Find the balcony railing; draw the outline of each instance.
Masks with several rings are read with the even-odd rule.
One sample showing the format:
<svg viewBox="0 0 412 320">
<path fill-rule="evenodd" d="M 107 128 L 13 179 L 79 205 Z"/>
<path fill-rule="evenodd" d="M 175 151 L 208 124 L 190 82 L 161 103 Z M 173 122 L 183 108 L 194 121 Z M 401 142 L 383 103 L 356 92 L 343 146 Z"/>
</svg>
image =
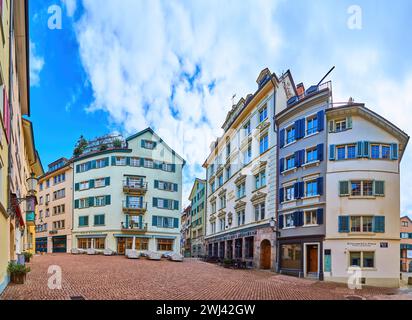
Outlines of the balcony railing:
<svg viewBox="0 0 412 320">
<path fill-rule="evenodd" d="M 123 201 L 123 212 L 131 214 L 142 214 L 146 212 L 147 210 L 147 202 L 133 202 Z"/>
<path fill-rule="evenodd" d="M 132 193 L 143 194 L 147 192 L 148 187 L 148 183 L 143 181 L 128 180 L 124 180 L 123 183 L 123 191 L 127 193 Z"/>
<path fill-rule="evenodd" d="M 121 222 L 121 227 L 122 231 L 130 231 L 143 232 L 147 232 L 148 228 L 148 223 L 140 224 L 136 222 L 129 222 L 128 225 L 124 222 Z"/>
</svg>

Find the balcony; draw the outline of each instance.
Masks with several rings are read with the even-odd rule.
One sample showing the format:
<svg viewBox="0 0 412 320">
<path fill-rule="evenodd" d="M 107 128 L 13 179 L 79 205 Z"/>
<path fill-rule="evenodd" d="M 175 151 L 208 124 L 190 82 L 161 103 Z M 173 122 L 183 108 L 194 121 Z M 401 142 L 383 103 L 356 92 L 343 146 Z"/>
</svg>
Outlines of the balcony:
<svg viewBox="0 0 412 320">
<path fill-rule="evenodd" d="M 147 212 L 147 202 L 133 202 L 123 201 L 123 211 L 125 214 L 134 215 L 141 215 Z"/>
<path fill-rule="evenodd" d="M 33 212 L 27 212 L 26 215 L 26 222 L 28 226 L 35 226 L 35 213 Z"/>
<path fill-rule="evenodd" d="M 137 180 L 124 180 L 123 183 L 123 190 L 125 193 L 139 195 L 144 195 L 147 191 L 148 187 L 148 183 L 143 181 Z"/>
<path fill-rule="evenodd" d="M 124 232 L 139 232 L 143 233 L 147 232 L 148 228 L 148 224 L 147 223 L 143 224 L 140 224 L 136 222 L 129 222 L 128 225 L 124 222 L 121 222 L 121 230 Z"/>
</svg>

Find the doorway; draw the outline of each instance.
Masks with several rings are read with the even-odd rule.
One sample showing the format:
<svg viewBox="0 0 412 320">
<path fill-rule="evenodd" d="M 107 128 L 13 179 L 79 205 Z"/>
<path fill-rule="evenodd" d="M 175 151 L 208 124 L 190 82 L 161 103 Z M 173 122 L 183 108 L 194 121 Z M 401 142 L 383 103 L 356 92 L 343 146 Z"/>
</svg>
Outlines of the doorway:
<svg viewBox="0 0 412 320">
<path fill-rule="evenodd" d="M 319 246 L 316 244 L 306 245 L 306 271 L 307 275 L 317 275 L 319 271 Z"/>
<path fill-rule="evenodd" d="M 260 249 L 261 252 L 260 257 L 260 268 L 266 270 L 271 268 L 271 244 L 269 240 L 264 240 L 261 242 Z"/>
</svg>

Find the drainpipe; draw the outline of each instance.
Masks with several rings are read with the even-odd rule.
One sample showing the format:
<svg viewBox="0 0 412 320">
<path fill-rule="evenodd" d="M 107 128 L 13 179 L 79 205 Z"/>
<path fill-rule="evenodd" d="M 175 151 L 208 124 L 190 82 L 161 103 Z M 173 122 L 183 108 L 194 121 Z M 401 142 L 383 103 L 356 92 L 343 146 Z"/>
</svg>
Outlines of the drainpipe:
<svg viewBox="0 0 412 320">
<path fill-rule="evenodd" d="M 275 179 L 276 183 L 275 194 L 278 195 L 279 183 L 278 167 L 279 161 L 279 139 L 278 130 L 276 122 L 276 95 L 275 93 L 274 95 L 274 115 L 273 119 L 274 127 L 274 131 L 276 134 L 276 155 L 275 159 L 276 163 L 276 174 Z M 280 233 L 278 228 L 279 224 L 279 217 L 278 212 L 279 208 L 278 197 L 276 196 L 275 203 L 276 203 L 275 208 L 276 230 L 275 240 L 276 242 L 276 249 L 275 268 L 275 272 L 279 273 L 279 258 L 280 254 L 279 237 Z M 275 92 L 276 93 L 276 90 L 277 86 L 273 79 L 273 77 L 271 77 L 271 81 L 274 87 Z"/>
</svg>

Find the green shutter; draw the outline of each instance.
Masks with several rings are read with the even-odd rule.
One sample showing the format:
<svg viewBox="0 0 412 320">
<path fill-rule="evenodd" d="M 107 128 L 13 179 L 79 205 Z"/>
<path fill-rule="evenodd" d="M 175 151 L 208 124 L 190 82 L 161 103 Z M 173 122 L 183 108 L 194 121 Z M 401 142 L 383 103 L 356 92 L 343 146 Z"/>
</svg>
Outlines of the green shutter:
<svg viewBox="0 0 412 320">
<path fill-rule="evenodd" d="M 105 196 L 105 205 L 111 205 L 111 197 L 112 196 L 109 195 Z"/>
<path fill-rule="evenodd" d="M 350 116 L 346 118 L 347 128 L 348 129 L 352 129 L 352 117 Z"/>
<path fill-rule="evenodd" d="M 75 186 L 75 191 L 79 191 L 79 183 L 76 183 Z"/>
<path fill-rule="evenodd" d="M 333 133 L 335 131 L 334 126 L 334 121 L 332 120 L 330 121 L 329 122 L 329 133 Z"/>
<path fill-rule="evenodd" d="M 176 230 L 179 226 L 179 219 L 178 218 L 174 218 L 174 227 Z"/>
<path fill-rule="evenodd" d="M 179 210 L 179 201 L 174 201 L 174 210 Z"/>
<path fill-rule="evenodd" d="M 374 219 L 374 224 L 373 222 L 374 227 L 373 228 L 375 233 L 385 233 L 385 216 L 375 216 Z"/>
<path fill-rule="evenodd" d="M 384 186 L 385 182 L 383 181 L 374 181 L 374 187 L 373 185 L 374 191 L 374 195 L 377 196 L 384 196 L 385 194 Z"/>
<path fill-rule="evenodd" d="M 398 160 L 399 156 L 398 151 L 398 145 L 396 144 L 391 144 L 391 148 L 390 146 L 391 152 L 390 150 L 391 156 L 391 160 Z"/>
<path fill-rule="evenodd" d="M 129 215 L 126 215 L 125 218 L 125 228 L 128 228 L 129 226 Z"/>
<path fill-rule="evenodd" d="M 90 180 L 89 183 L 89 188 L 91 189 L 95 187 L 95 180 Z"/>
<path fill-rule="evenodd" d="M 152 224 L 153 226 L 157 226 L 157 220 L 158 222 L 157 216 L 153 216 L 152 219 Z"/>
<path fill-rule="evenodd" d="M 364 149 L 363 152 L 363 156 L 366 158 L 370 158 L 370 143 L 366 141 L 364 141 L 363 144 Z"/>
<path fill-rule="evenodd" d="M 349 196 L 349 181 L 340 181 L 339 184 L 339 195 L 342 196 Z"/>
<path fill-rule="evenodd" d="M 89 207 L 93 207 L 94 205 L 94 199 L 95 201 L 94 197 L 89 197 L 88 201 L 89 203 Z"/>
<path fill-rule="evenodd" d="M 160 181 L 156 180 L 154 182 L 154 188 L 159 189 L 159 182 Z"/>
<path fill-rule="evenodd" d="M 349 231 L 349 216 L 339 216 L 338 219 L 338 227 L 339 233 L 348 233 Z"/>
<path fill-rule="evenodd" d="M 126 157 L 126 165 L 129 166 L 130 166 L 131 159 L 129 158 L 131 157 Z"/>
<path fill-rule="evenodd" d="M 75 203 L 75 209 L 78 209 L 79 207 L 79 200 L 75 200 L 75 201 L 74 205 Z"/>
<path fill-rule="evenodd" d="M 110 177 L 106 177 L 105 180 L 105 186 L 110 186 Z"/>
<path fill-rule="evenodd" d="M 157 202 L 158 199 L 157 198 L 153 198 L 153 207 L 157 207 L 158 201 Z"/>
<path fill-rule="evenodd" d="M 114 156 L 111 157 L 111 162 L 112 166 L 115 166 L 116 164 L 116 157 Z"/>
<path fill-rule="evenodd" d="M 357 148 L 356 146 L 357 153 L 356 151 L 357 155 L 357 158 L 362 158 L 363 156 L 363 141 L 362 143 L 361 141 L 357 143 Z"/>
</svg>

